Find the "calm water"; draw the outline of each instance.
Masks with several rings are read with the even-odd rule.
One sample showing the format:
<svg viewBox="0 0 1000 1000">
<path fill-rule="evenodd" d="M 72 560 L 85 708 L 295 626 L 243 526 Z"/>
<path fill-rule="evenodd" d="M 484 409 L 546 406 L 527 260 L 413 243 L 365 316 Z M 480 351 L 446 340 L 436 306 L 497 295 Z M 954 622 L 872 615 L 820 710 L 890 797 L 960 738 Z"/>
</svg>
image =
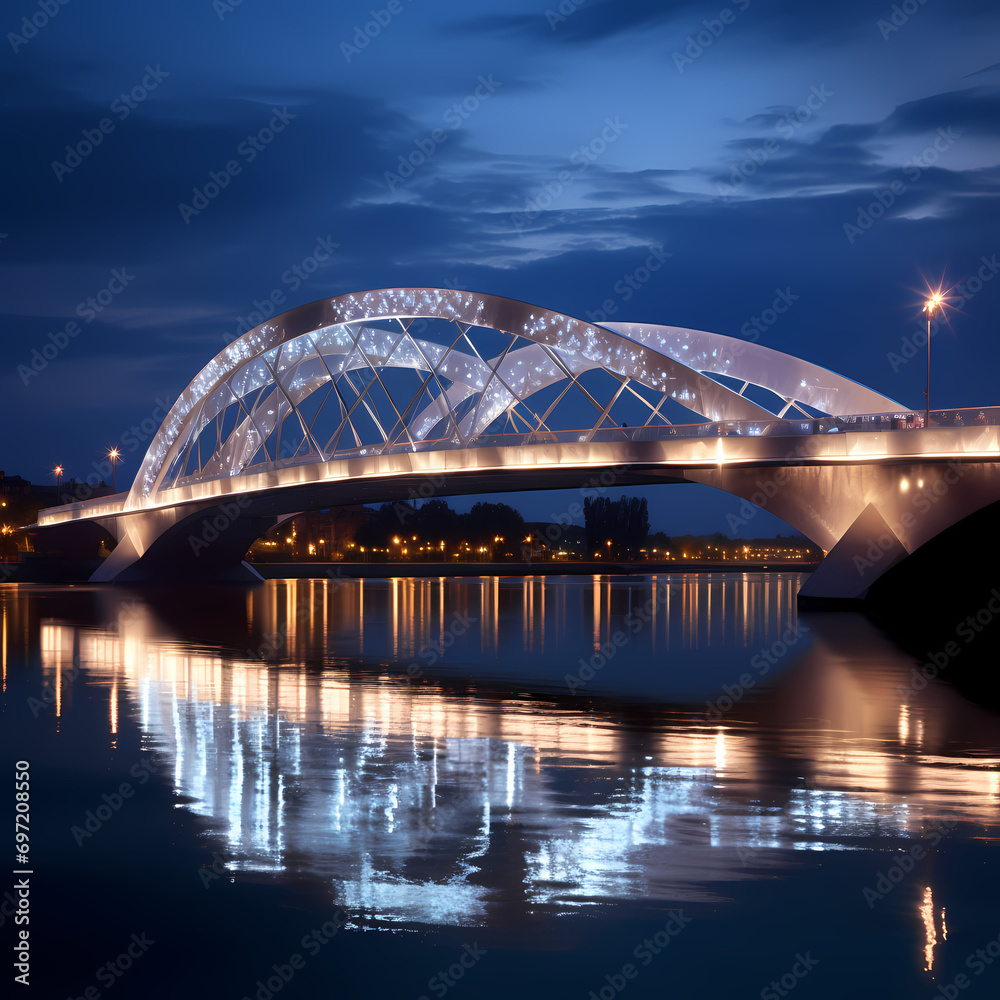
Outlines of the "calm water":
<svg viewBox="0 0 1000 1000">
<path fill-rule="evenodd" d="M 41 996 L 174 997 L 589 997 L 851 997 L 996 996 L 1000 983 L 1000 881 L 996 861 L 1000 786 L 1000 719 L 939 682 L 915 689 L 912 660 L 862 617 L 846 614 L 796 614 L 798 575 L 774 573 L 608 577 L 272 581 L 256 590 L 127 591 L 111 588 L 0 586 L 6 763 L 29 760 L 32 778 L 32 981 Z"/>
</svg>

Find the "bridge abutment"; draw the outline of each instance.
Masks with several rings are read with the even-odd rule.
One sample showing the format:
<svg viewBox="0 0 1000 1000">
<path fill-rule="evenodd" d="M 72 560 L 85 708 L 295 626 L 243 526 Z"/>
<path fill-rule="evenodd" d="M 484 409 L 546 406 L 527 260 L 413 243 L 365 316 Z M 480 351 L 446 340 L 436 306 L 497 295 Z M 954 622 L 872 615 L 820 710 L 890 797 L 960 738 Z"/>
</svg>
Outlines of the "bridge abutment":
<svg viewBox="0 0 1000 1000">
<path fill-rule="evenodd" d="M 114 529 L 119 539 L 118 545 L 91 577 L 92 582 L 137 583 L 257 583 L 263 579 L 243 558 L 252 543 L 281 519 L 274 516 L 246 516 L 236 503 L 204 505 L 193 511 L 189 507 L 136 512 L 118 517 Z"/>
<path fill-rule="evenodd" d="M 996 462 L 957 457 L 951 460 L 827 461 L 753 468 L 723 465 L 717 469 L 685 470 L 684 478 L 721 489 L 749 501 L 745 509 L 729 526 L 749 533 L 757 507 L 767 510 L 804 534 L 828 554 L 799 592 L 803 604 L 831 606 L 863 602 L 875 581 L 935 537 L 972 514 L 1000 500 L 1000 468 Z"/>
</svg>

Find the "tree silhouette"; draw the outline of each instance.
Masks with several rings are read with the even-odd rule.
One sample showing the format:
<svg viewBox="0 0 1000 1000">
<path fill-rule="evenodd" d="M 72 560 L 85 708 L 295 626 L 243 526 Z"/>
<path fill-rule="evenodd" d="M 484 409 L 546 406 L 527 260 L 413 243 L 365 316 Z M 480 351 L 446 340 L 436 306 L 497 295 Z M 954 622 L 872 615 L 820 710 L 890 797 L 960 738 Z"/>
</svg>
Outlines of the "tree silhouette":
<svg viewBox="0 0 1000 1000">
<path fill-rule="evenodd" d="M 606 551 L 606 544 L 609 539 L 612 543 L 612 555 L 634 555 L 643 545 L 650 530 L 646 498 L 634 497 L 622 497 L 614 502 L 605 497 L 584 499 L 584 514 L 588 552 Z"/>
</svg>

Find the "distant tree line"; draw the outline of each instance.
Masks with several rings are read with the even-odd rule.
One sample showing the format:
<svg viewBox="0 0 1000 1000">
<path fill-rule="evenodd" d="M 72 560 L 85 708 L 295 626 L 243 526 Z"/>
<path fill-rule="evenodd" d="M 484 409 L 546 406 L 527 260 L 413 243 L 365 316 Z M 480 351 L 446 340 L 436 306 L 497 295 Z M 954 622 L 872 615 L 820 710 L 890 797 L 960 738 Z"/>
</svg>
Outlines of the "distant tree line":
<svg viewBox="0 0 1000 1000">
<path fill-rule="evenodd" d="M 445 500 L 429 500 L 417 506 L 404 502 L 384 503 L 366 523 L 360 527 L 353 541 L 369 550 L 386 550 L 400 554 L 407 547 L 409 557 L 419 556 L 422 546 L 425 558 L 432 556 L 430 548 L 450 554 L 468 549 L 493 559 L 526 558 L 536 546 L 556 550 L 566 526 L 527 527 L 521 513 L 506 504 L 478 502 L 465 514 L 456 513 Z M 618 559 L 660 559 L 669 551 L 671 558 L 731 559 L 784 548 L 821 555 L 817 548 L 798 535 L 733 540 L 721 532 L 700 536 L 669 536 L 660 530 L 650 534 L 646 497 L 622 497 L 614 501 L 604 496 L 583 500 L 585 547 L 577 553 L 587 560 L 599 552 L 600 557 Z M 556 531 L 554 539 L 548 529 Z"/>
<path fill-rule="evenodd" d="M 473 547 L 488 546 L 498 554 L 509 553 L 519 557 L 525 533 L 524 519 L 519 512 L 505 504 L 478 502 L 465 514 L 456 513 L 444 500 L 429 500 L 417 507 L 401 502 L 383 504 L 372 519 L 359 529 L 355 539 L 357 544 L 375 548 L 391 548 L 397 540 L 422 543 L 439 544 L 443 541 L 452 552 L 456 546 L 467 544 Z M 500 543 L 494 541 L 498 538 L 503 539 L 502 553 Z"/>
<path fill-rule="evenodd" d="M 644 545 L 649 532 L 649 523 L 646 497 L 623 497 L 614 502 L 606 497 L 588 498 L 584 500 L 584 518 L 588 551 L 606 553 L 618 558 L 635 556 Z"/>
</svg>

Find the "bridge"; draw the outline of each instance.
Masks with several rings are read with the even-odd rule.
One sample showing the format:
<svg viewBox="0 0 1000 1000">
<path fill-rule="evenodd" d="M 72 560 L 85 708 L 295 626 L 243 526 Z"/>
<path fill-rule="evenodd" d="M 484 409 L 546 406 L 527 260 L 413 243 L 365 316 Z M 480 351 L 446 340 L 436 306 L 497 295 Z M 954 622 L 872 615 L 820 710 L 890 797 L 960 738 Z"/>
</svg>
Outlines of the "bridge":
<svg viewBox="0 0 1000 1000">
<path fill-rule="evenodd" d="M 108 582 L 260 579 L 243 558 L 252 542 L 271 527 L 294 514 L 341 504 L 518 490 L 697 483 L 721 489 L 746 500 L 741 516 L 749 524 L 758 506 L 786 521 L 829 554 L 800 592 L 814 598 L 859 599 L 884 572 L 962 518 L 1000 499 L 1000 409 L 983 408 L 924 415 L 832 371 L 768 348 L 715 333 L 649 324 L 595 324 L 507 298 L 448 289 L 392 288 L 324 299 L 281 314 L 235 340 L 207 364 L 183 391 L 157 431 L 128 493 L 42 510 L 39 528 L 92 521 L 109 531 L 119 543 L 91 579 Z"/>
</svg>

